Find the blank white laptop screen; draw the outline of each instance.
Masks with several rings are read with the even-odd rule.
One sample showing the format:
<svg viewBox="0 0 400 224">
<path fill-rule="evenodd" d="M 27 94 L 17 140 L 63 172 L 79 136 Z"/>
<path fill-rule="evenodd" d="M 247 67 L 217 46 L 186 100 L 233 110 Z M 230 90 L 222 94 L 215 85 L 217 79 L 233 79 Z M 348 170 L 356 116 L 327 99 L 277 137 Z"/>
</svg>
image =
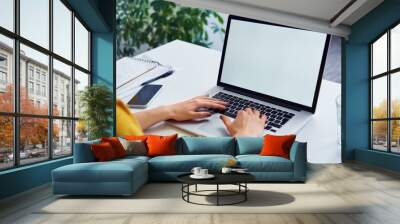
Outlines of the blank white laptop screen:
<svg viewBox="0 0 400 224">
<path fill-rule="evenodd" d="M 228 39 L 226 45 L 222 72 L 220 78 L 220 82 L 238 87 L 306 106 L 311 107 L 313 103 L 314 95 L 316 88 L 327 35 L 322 33 L 278 26 L 274 25 L 262 24 L 232 19 L 229 30 Z"/>
</svg>

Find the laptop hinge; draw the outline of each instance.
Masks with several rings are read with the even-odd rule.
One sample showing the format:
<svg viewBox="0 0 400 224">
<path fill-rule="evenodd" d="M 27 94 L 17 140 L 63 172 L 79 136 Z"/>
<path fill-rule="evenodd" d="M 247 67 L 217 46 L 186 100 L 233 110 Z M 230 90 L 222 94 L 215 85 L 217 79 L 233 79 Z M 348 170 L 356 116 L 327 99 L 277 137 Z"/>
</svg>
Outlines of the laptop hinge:
<svg viewBox="0 0 400 224">
<path fill-rule="evenodd" d="M 222 87 L 226 90 L 243 95 L 249 97 L 259 100 L 263 101 L 264 102 L 271 103 L 280 106 L 284 107 L 297 111 L 301 111 L 301 110 L 292 105 L 276 100 L 272 99 L 264 99 L 266 98 L 255 94 L 253 94 L 235 89 L 234 88 L 226 87 Z"/>
</svg>

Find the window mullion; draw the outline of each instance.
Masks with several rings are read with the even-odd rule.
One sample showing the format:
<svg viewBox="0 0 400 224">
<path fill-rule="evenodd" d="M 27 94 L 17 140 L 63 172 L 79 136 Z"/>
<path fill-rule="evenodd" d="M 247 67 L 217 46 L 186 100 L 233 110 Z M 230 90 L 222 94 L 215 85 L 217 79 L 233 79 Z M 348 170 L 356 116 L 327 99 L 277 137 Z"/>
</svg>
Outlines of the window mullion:
<svg viewBox="0 0 400 224">
<path fill-rule="evenodd" d="M 14 42 L 14 61 L 13 65 L 14 77 L 14 113 L 20 113 L 20 107 L 19 103 L 20 97 L 20 52 L 19 39 L 15 37 Z M 20 155 L 19 151 L 20 147 L 20 141 L 19 143 L 20 137 L 20 121 L 19 117 L 14 116 L 14 127 L 13 131 L 14 147 L 14 165 L 19 167 L 20 161 Z M 19 16 L 20 0 L 14 0 L 14 29 L 16 34 L 19 35 L 19 31 L 20 31 L 19 27 L 20 23 Z"/>
<path fill-rule="evenodd" d="M 52 55 L 49 55 L 49 61 L 48 82 L 48 91 L 49 103 L 48 101 L 49 107 L 48 112 L 50 117 L 48 120 L 48 145 L 49 159 L 53 159 L 53 137 L 52 139 L 53 131 L 53 124 L 51 116 L 53 115 L 53 92 L 52 94 L 53 86 L 53 59 Z M 49 0 L 49 48 L 50 52 L 53 52 L 53 0 Z"/>
<path fill-rule="evenodd" d="M 76 12 L 72 11 L 71 19 L 72 27 L 71 31 L 72 29 L 71 36 L 72 34 L 71 43 L 72 48 L 71 50 L 71 54 L 72 58 L 71 59 L 74 66 L 71 67 L 72 71 L 71 72 L 71 80 L 72 80 L 71 85 L 71 89 L 72 93 L 71 96 L 72 100 L 71 111 L 71 117 L 75 118 L 75 23 L 74 19 L 75 17 L 75 13 Z M 72 155 L 74 154 L 75 136 L 75 131 L 76 121 L 72 121 L 71 123 L 72 128 L 71 135 L 71 145 Z"/>
<path fill-rule="evenodd" d="M 389 118 L 393 117 L 391 115 L 391 76 L 390 72 L 387 76 L 387 86 L 388 84 L 387 91 L 387 117 Z M 391 59 L 390 57 L 391 47 L 390 42 L 391 38 L 391 34 L 390 29 L 387 33 L 387 71 L 391 70 L 390 69 L 390 63 Z M 392 144 L 391 137 L 391 120 L 388 120 L 387 125 L 387 133 L 388 149 L 387 147 L 388 152 L 391 152 L 391 142 Z"/>
</svg>

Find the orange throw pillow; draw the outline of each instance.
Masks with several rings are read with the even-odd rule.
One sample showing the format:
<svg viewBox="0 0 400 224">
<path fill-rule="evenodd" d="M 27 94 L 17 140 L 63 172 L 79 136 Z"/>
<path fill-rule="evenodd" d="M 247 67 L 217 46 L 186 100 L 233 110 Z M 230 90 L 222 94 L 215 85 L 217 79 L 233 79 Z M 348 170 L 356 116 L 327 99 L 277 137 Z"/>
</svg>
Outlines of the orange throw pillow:
<svg viewBox="0 0 400 224">
<path fill-rule="evenodd" d="M 265 156 L 278 156 L 283 157 L 287 159 L 290 159 L 290 149 L 294 141 L 295 141 L 296 135 L 292 135 L 276 136 L 267 134 L 264 137 L 263 147 L 260 153 L 260 155 Z"/>
<path fill-rule="evenodd" d="M 152 135 L 147 137 L 146 141 L 148 149 L 148 156 L 152 157 L 166 155 L 174 155 L 176 154 L 176 150 L 175 145 L 177 138 L 177 134 L 169 136 L 156 136 Z"/>
<path fill-rule="evenodd" d="M 107 142 L 103 142 L 98 144 L 93 144 L 91 145 L 91 149 L 97 161 L 101 162 L 113 160 L 117 158 L 117 157 L 113 148 L 111 144 Z"/>
<path fill-rule="evenodd" d="M 124 139 L 134 141 L 138 140 L 145 141 L 146 141 L 146 140 L 148 136 L 147 135 L 144 135 L 140 136 L 123 136 Z"/>
<path fill-rule="evenodd" d="M 123 146 L 120 142 L 118 138 L 116 137 L 103 137 L 101 140 L 101 142 L 109 142 L 112 147 L 114 151 L 117 158 L 121 158 L 126 156 L 126 151 Z"/>
</svg>

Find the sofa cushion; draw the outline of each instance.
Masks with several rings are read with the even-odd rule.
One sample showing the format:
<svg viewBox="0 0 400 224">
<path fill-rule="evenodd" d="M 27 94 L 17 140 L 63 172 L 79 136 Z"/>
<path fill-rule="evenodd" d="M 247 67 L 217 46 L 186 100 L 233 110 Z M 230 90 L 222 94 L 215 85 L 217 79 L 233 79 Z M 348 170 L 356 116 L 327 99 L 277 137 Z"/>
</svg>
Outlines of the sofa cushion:
<svg viewBox="0 0 400 224">
<path fill-rule="evenodd" d="M 184 155 L 164 156 L 154 157 L 149 160 L 149 170 L 153 172 L 156 171 L 171 172 L 169 171 L 180 172 L 190 172 L 193 167 L 202 167 L 208 169 L 213 172 L 219 171 L 227 162 L 228 160 L 235 159 L 232 155 L 219 155 L 213 154 L 211 155 Z"/>
<path fill-rule="evenodd" d="M 236 140 L 237 144 L 236 145 L 236 155 L 254 154 L 258 154 L 260 153 L 263 146 L 263 138 L 261 137 L 240 137 L 236 138 Z"/>
<path fill-rule="evenodd" d="M 127 140 L 123 138 L 119 138 L 119 139 L 125 150 L 127 156 L 132 155 L 146 156 L 147 154 L 147 148 L 145 142 L 141 140 Z"/>
<path fill-rule="evenodd" d="M 293 163 L 289 160 L 281 157 L 273 156 L 248 155 L 239 155 L 235 157 L 238 161 L 241 168 L 247 168 L 249 172 L 292 172 L 293 170 Z"/>
<path fill-rule="evenodd" d="M 283 157 L 287 159 L 290 159 L 290 150 L 293 143 L 295 141 L 296 135 L 284 135 L 278 136 L 268 134 L 264 136 L 264 142 L 263 147 L 260 153 L 260 155 L 265 156 L 278 156 Z"/>
<path fill-rule="evenodd" d="M 191 155 L 212 154 L 216 154 L 235 155 L 235 143 L 234 138 L 228 137 L 182 137 L 177 144 L 177 154 Z"/>
<path fill-rule="evenodd" d="M 108 142 L 104 142 L 97 144 L 93 144 L 91 145 L 91 149 L 96 159 L 96 161 L 100 161 L 101 162 L 113 160 L 119 158 L 116 154 L 115 150 L 114 150 L 112 145 Z"/>
<path fill-rule="evenodd" d="M 100 139 L 102 140 L 100 141 L 104 142 L 108 142 L 112 147 L 114 151 L 117 158 L 122 158 L 126 156 L 127 155 L 125 150 L 118 137 L 104 137 Z"/>
<path fill-rule="evenodd" d="M 60 182 L 129 182 L 133 181 L 132 177 L 137 174 L 141 176 L 147 176 L 147 164 L 144 160 L 138 159 L 123 159 L 119 160 L 104 162 L 78 163 L 67 165 L 56 169 L 52 171 L 53 177 L 53 181 Z"/>
<path fill-rule="evenodd" d="M 174 155 L 176 154 L 176 146 L 177 134 L 173 134 L 175 135 L 165 136 L 161 136 L 151 135 L 147 137 L 146 142 L 148 150 L 148 156 L 155 157 L 155 156 Z"/>
<path fill-rule="evenodd" d="M 74 164 L 75 163 L 79 163 L 94 162 L 97 160 L 96 159 L 92 151 L 91 150 L 91 145 L 94 144 L 98 144 L 102 141 L 98 140 L 94 140 L 92 141 L 75 143 L 73 159 Z"/>
</svg>

